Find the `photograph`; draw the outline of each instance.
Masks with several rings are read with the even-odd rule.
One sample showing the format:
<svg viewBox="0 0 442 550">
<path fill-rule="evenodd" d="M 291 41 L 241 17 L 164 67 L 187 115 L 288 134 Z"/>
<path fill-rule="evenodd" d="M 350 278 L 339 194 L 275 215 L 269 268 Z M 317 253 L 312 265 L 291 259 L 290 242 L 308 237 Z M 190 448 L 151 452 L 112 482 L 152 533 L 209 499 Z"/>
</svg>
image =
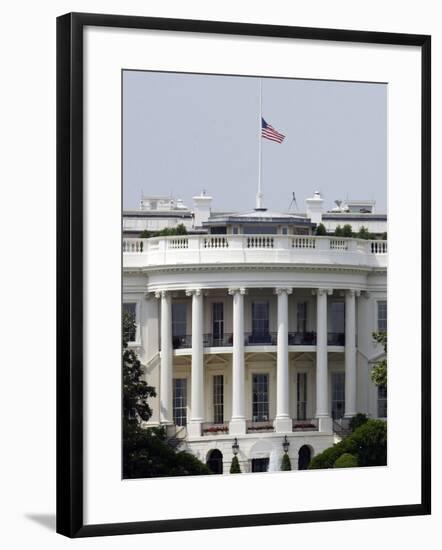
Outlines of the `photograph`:
<svg viewBox="0 0 442 550">
<path fill-rule="evenodd" d="M 316 469 L 387 467 L 388 201 L 387 141 L 388 83 L 121 69 L 122 214 L 121 219 L 122 276 L 121 309 L 122 402 L 121 441 L 122 479 L 185 476 L 290 472 L 313 476 Z"/>
</svg>

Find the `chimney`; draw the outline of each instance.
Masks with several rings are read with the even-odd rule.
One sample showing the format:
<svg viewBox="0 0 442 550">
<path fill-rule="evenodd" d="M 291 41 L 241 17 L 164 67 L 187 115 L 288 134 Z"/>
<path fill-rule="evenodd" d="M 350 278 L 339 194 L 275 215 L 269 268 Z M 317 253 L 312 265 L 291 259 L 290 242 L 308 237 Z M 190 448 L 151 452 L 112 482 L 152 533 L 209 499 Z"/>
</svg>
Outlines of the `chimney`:
<svg viewBox="0 0 442 550">
<path fill-rule="evenodd" d="M 311 219 L 312 223 L 318 224 L 322 222 L 323 203 L 324 201 L 321 196 L 320 192 L 316 191 L 313 197 L 306 199 L 306 211 L 307 217 Z"/>
<path fill-rule="evenodd" d="M 209 220 L 211 210 L 212 198 L 211 196 L 207 196 L 204 189 L 201 194 L 193 197 L 194 207 L 194 227 L 201 227 L 203 222 L 205 222 Z"/>
</svg>

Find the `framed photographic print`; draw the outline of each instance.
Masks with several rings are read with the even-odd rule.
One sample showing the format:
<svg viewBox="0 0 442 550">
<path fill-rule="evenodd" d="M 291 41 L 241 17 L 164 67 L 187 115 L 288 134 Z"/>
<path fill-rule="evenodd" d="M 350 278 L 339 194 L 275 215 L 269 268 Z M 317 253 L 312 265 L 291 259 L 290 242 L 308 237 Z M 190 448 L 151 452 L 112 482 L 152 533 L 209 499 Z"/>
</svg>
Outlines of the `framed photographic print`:
<svg viewBox="0 0 442 550">
<path fill-rule="evenodd" d="M 57 532 L 72 537 L 430 514 L 430 36 L 91 14 L 66 14 L 57 20 L 58 353 L 57 358 Z"/>
</svg>

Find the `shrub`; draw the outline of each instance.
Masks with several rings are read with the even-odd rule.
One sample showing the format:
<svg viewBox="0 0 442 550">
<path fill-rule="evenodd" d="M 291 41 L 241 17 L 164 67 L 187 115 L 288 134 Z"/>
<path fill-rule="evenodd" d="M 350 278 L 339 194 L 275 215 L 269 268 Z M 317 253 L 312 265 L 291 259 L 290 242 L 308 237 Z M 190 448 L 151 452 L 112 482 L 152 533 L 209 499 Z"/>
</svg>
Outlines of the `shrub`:
<svg viewBox="0 0 442 550">
<path fill-rule="evenodd" d="M 289 457 L 287 453 L 284 453 L 281 464 L 281 471 L 291 471 L 291 462 Z"/>
<path fill-rule="evenodd" d="M 357 467 L 358 465 L 358 461 L 356 456 L 349 453 L 344 453 L 336 460 L 333 467 L 336 468 L 346 468 Z"/>
<path fill-rule="evenodd" d="M 239 461 L 236 455 L 235 455 L 232 460 L 230 471 L 231 474 L 241 473 L 241 469 L 240 466 Z"/>
<path fill-rule="evenodd" d="M 324 225 L 324 224 L 321 223 L 317 226 L 316 231 L 316 235 L 319 236 L 324 236 L 327 234 L 326 229 Z"/>
<path fill-rule="evenodd" d="M 345 438 L 340 442 L 325 450 L 314 457 L 310 463 L 309 469 L 333 468 L 336 460 L 344 453 L 348 453 L 357 456 L 358 466 L 377 466 L 386 465 L 387 459 L 387 427 L 385 421 L 369 419 L 355 430 L 353 433 Z"/>
<path fill-rule="evenodd" d="M 345 224 L 342 229 L 342 236 L 345 237 L 351 237 L 353 236 L 352 227 L 350 224 Z"/>
<path fill-rule="evenodd" d="M 334 235 L 337 236 L 343 236 L 343 229 L 340 224 L 335 228 Z"/>
<path fill-rule="evenodd" d="M 370 233 L 366 227 L 362 226 L 361 226 L 357 234 L 356 235 L 357 238 L 362 239 L 373 239 L 374 235 Z"/>
<path fill-rule="evenodd" d="M 359 427 L 369 420 L 366 414 L 361 413 L 357 413 L 354 417 L 351 418 L 349 425 L 351 432 L 353 432 Z"/>
</svg>

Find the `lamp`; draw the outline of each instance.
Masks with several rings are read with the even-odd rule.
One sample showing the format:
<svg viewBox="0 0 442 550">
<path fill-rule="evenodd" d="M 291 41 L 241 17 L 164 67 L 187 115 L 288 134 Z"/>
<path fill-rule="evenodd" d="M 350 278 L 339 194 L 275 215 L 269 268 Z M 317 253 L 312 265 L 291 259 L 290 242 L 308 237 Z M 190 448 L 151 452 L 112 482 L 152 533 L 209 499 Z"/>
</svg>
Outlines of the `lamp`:
<svg viewBox="0 0 442 550">
<path fill-rule="evenodd" d="M 239 446 L 237 438 L 235 437 L 234 441 L 232 445 L 232 450 L 235 457 L 238 454 L 239 450 Z"/>
<path fill-rule="evenodd" d="M 290 443 L 287 438 L 287 436 L 285 436 L 283 441 L 282 444 L 284 452 L 287 453 L 290 445 Z"/>
</svg>

